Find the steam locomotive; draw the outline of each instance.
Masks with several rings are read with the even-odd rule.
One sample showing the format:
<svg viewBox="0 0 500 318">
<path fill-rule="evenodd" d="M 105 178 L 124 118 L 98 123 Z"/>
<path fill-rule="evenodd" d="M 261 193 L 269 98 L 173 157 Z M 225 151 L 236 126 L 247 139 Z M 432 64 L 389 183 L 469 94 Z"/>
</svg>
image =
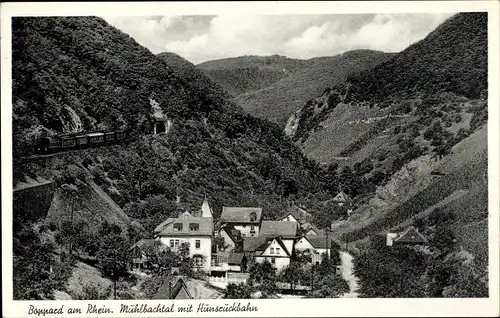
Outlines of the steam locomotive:
<svg viewBox="0 0 500 318">
<path fill-rule="evenodd" d="M 81 149 L 96 146 L 115 143 L 123 141 L 128 137 L 128 133 L 125 131 L 98 131 L 100 132 L 84 133 L 60 134 L 60 135 L 49 137 L 43 137 L 39 139 L 34 150 L 38 154 L 45 154 L 69 150 L 76 149 Z"/>
</svg>

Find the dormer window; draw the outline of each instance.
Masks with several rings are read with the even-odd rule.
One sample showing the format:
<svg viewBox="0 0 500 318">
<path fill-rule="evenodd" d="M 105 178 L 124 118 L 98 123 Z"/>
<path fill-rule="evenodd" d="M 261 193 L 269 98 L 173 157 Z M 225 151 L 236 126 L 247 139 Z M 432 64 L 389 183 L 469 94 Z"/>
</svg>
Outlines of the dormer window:
<svg viewBox="0 0 500 318">
<path fill-rule="evenodd" d="M 257 215 L 256 214 L 255 212 L 251 212 L 249 216 L 251 222 L 255 222 L 256 220 Z"/>
<path fill-rule="evenodd" d="M 199 224 L 197 223 L 190 223 L 189 227 L 190 231 L 199 231 Z"/>
<path fill-rule="evenodd" d="M 174 231 L 182 231 L 183 227 L 183 224 L 181 223 L 174 223 L 173 227 Z"/>
</svg>

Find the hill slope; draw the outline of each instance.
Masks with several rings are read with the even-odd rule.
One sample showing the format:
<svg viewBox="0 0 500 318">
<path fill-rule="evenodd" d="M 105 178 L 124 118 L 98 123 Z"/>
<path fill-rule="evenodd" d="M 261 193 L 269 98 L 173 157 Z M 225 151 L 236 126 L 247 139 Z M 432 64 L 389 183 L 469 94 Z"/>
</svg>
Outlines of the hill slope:
<svg viewBox="0 0 500 318">
<path fill-rule="evenodd" d="M 205 75 L 220 85 L 234 97 L 244 93 L 255 91 L 268 86 L 301 70 L 311 64 L 309 61 L 288 58 L 283 56 L 275 55 L 270 56 L 246 56 L 208 61 L 197 65 L 197 68 L 201 69 Z"/>
<path fill-rule="evenodd" d="M 184 208 L 198 208 L 205 194 L 217 210 L 224 204 L 262 205 L 272 215 L 280 212 L 278 207 L 287 204 L 281 199 L 291 196 L 306 197 L 321 189 L 316 180 L 314 167 L 282 133 L 279 127 L 248 115 L 228 99 L 222 88 L 208 79 L 188 62 L 175 55 L 156 56 L 99 18 L 83 17 L 79 18 L 21 18 L 13 20 L 13 83 L 14 119 L 13 123 L 15 158 L 31 153 L 34 139 L 40 135 L 80 130 L 89 131 L 98 128 L 128 128 L 137 139 L 131 143 L 73 152 L 26 163 L 15 162 L 14 175 L 17 180 L 36 172 L 50 180 L 56 180 L 57 186 L 75 183 L 78 178 L 86 178 L 70 173 L 70 163 L 81 165 L 90 170 L 95 182 L 132 217 L 139 219 L 150 226 L 171 212 L 166 206 L 182 204 Z M 173 123 L 171 131 L 166 135 L 149 135 L 152 129 L 150 97 L 154 98 Z"/>
<path fill-rule="evenodd" d="M 264 119 L 277 123 L 281 126 L 285 126 L 287 120 L 290 116 L 310 99 L 324 92 L 326 88 L 333 86 L 346 80 L 348 76 L 366 69 L 369 69 L 378 64 L 388 59 L 392 54 L 388 54 L 376 51 L 364 50 L 355 50 L 331 57 L 314 58 L 306 61 L 307 66 L 288 76 L 283 78 L 268 86 L 252 92 L 248 92 L 238 95 L 235 99 L 236 103 L 249 113 Z"/>
<path fill-rule="evenodd" d="M 349 77 L 347 82 L 329 89 L 321 96 L 311 100 L 290 118 L 286 130 L 310 158 L 325 164 L 353 165 L 375 157 L 379 161 L 373 165 L 390 168 L 395 156 L 414 150 L 407 158 L 401 158 L 402 162 L 416 158 L 420 152 L 434 149 L 436 145 L 449 142 L 454 143 L 453 136 L 457 137 L 460 129 L 461 138 L 475 129 L 486 119 L 487 61 L 487 15 L 480 13 L 464 13 L 450 18 L 424 39 L 371 70 Z M 394 169 L 384 169 L 385 173 L 391 174 L 400 168 L 399 162 Z M 438 132 L 434 134 L 425 128 L 432 125 Z M 404 144 L 403 140 L 408 140 L 409 144 Z"/>
</svg>

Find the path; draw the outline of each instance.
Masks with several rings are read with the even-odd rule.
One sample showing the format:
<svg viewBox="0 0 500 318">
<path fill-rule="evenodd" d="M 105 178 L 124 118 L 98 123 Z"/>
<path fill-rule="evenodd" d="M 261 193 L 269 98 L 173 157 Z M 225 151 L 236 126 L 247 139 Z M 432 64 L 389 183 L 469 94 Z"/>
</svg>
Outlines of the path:
<svg viewBox="0 0 500 318">
<path fill-rule="evenodd" d="M 341 263 L 341 273 L 343 278 L 348 282 L 350 290 L 349 292 L 339 297 L 342 298 L 354 298 L 358 297 L 358 293 L 356 291 L 358 287 L 358 279 L 354 276 L 353 269 L 353 256 L 348 253 L 344 251 L 340 251 Z"/>
</svg>

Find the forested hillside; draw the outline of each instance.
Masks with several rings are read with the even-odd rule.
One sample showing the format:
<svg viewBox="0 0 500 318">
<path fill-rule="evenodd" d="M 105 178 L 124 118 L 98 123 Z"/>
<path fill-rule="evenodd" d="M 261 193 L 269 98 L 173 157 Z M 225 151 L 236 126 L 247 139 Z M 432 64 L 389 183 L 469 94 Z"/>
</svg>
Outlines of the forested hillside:
<svg viewBox="0 0 500 318">
<path fill-rule="evenodd" d="M 365 50 L 355 50 L 334 56 L 317 58 L 306 60 L 308 66 L 288 76 L 281 79 L 270 85 L 255 91 L 241 94 L 235 98 L 236 103 L 249 113 L 255 116 L 275 122 L 284 127 L 288 118 L 292 114 L 299 109 L 309 100 L 323 93 L 326 88 L 333 86 L 346 80 L 349 75 L 367 69 L 369 69 L 387 60 L 392 54 L 375 51 Z"/>
<path fill-rule="evenodd" d="M 189 63 L 174 55 L 155 56 L 131 38 L 96 17 L 46 17 L 40 18 L 17 18 L 13 20 L 13 115 L 14 183 L 24 180 L 24 176 L 39 176 L 55 181 L 58 189 L 88 187 L 87 177 L 93 179 L 123 210 L 136 226 L 126 239 L 130 243 L 142 236 L 148 236 L 153 228 L 167 218 L 187 209 L 197 212 L 204 197 L 208 197 L 217 217 L 223 205 L 262 206 L 265 219 L 281 214 L 288 200 L 313 201 L 314 196 L 327 197 L 317 177 L 320 171 L 316 164 L 305 158 L 297 147 L 285 137 L 278 126 L 248 115 L 229 100 L 222 88 L 208 79 Z M 127 128 L 135 139 L 122 144 L 71 152 L 31 161 L 20 161 L 20 157 L 32 154 L 34 142 L 38 136 L 87 130 Z M 152 135 L 150 98 L 154 98 L 174 124 L 168 134 Z M 21 260 L 16 269 L 22 279 L 31 279 L 24 277 Z M 91 238 L 98 234 L 97 229 L 81 225 L 90 232 Z M 64 230 L 51 227 L 52 236 Z M 25 231 L 31 231 L 28 224 L 24 224 Z M 72 207 L 71 200 L 65 203 Z"/>
<path fill-rule="evenodd" d="M 346 82 L 332 87 L 319 97 L 311 100 L 290 119 L 286 131 L 310 158 L 353 177 L 344 190 L 358 200 L 358 207 L 348 220 L 333 221 L 333 232 L 341 239 L 352 242 L 356 247 L 355 271 L 360 280 L 360 296 L 365 297 L 484 297 L 488 296 L 487 279 L 488 239 L 487 178 L 487 66 L 488 62 L 487 13 L 460 13 L 447 20 L 425 38 L 374 68 L 349 77 Z M 427 248 L 401 247 L 390 248 L 385 245 L 386 234 L 401 231 L 412 225 L 428 238 Z"/>
<path fill-rule="evenodd" d="M 307 67 L 311 64 L 309 60 L 299 60 L 277 55 L 270 56 L 245 56 L 208 61 L 197 65 L 197 67 L 208 77 L 220 85 L 234 97 L 244 93 L 252 92 L 268 86 L 301 70 Z"/>
</svg>

